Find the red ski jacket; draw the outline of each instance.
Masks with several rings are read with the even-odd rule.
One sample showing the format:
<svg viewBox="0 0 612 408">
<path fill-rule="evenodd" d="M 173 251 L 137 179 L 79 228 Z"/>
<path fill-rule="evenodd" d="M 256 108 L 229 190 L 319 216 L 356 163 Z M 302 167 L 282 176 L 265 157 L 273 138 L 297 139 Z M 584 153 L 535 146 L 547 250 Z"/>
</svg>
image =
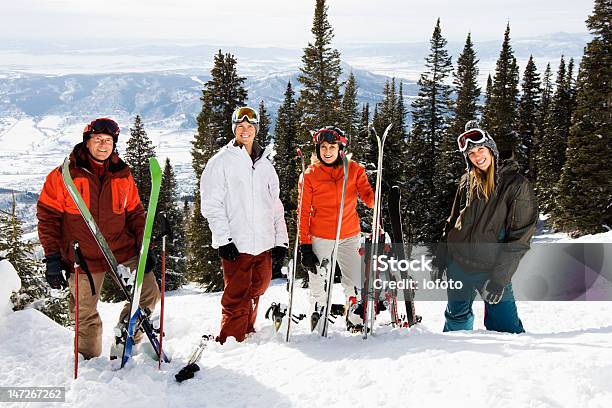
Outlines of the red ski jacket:
<svg viewBox="0 0 612 408">
<path fill-rule="evenodd" d="M 344 173 L 342 166 L 334 167 L 328 167 L 318 162 L 309 166 L 304 175 L 303 197 L 297 199 L 302 206 L 300 217 L 300 244 L 310 244 L 313 236 L 326 239 L 335 239 L 341 198 Z M 369 209 L 374 206 L 374 193 L 370 185 L 363 167 L 350 159 L 340 239 L 352 237 L 360 233 L 360 221 L 356 209 L 358 195 Z"/>
<path fill-rule="evenodd" d="M 83 143 L 79 143 L 74 148 L 70 156 L 70 173 L 77 188 L 118 262 L 122 263 L 137 255 L 144 231 L 145 219 L 145 212 L 129 168 L 114 151 L 105 164 L 105 170 L 102 177 L 93 170 L 88 158 L 88 153 Z M 74 260 L 72 241 L 77 241 L 91 273 L 97 273 L 109 270 L 109 266 L 73 200 L 64 185 L 60 166 L 52 171 L 47 177 L 37 204 L 38 231 L 39 239 L 44 249 L 45 255 L 60 253 L 63 261 L 72 267 Z"/>
</svg>

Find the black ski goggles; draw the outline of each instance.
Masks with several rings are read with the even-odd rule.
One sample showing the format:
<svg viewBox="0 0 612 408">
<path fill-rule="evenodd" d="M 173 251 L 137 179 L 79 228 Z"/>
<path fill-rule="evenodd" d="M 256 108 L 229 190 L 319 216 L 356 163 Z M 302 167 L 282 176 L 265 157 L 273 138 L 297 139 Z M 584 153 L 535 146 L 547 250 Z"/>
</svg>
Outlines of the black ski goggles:
<svg viewBox="0 0 612 408">
<path fill-rule="evenodd" d="M 486 132 L 480 129 L 474 128 L 476 129 L 471 129 L 465 132 L 458 136 L 457 141 L 458 147 L 461 152 L 465 152 L 468 148 L 469 143 L 477 144 L 485 141 L 491 139 Z"/>
<path fill-rule="evenodd" d="M 328 129 L 322 129 L 314 133 L 313 138 L 313 142 L 318 145 L 325 141 L 331 144 L 340 143 L 338 144 L 346 145 L 347 139 L 334 130 Z"/>
<path fill-rule="evenodd" d="M 114 120 L 107 118 L 98 118 L 88 124 L 85 128 L 83 132 L 85 134 L 92 134 L 103 133 L 111 135 L 115 138 L 119 136 L 120 130 L 119 126 Z"/>
<path fill-rule="evenodd" d="M 232 123 L 236 124 L 245 121 L 245 120 L 252 124 L 259 124 L 259 117 L 257 111 L 249 107 L 240 107 L 235 110 L 232 116 Z"/>
</svg>

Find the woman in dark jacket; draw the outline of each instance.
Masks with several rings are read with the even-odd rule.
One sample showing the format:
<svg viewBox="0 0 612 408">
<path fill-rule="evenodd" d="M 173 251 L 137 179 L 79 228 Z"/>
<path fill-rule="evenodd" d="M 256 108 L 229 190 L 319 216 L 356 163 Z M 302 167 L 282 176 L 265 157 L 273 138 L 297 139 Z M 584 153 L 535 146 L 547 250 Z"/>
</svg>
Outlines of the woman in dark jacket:
<svg viewBox="0 0 612 408">
<path fill-rule="evenodd" d="M 466 131 L 457 138 L 459 150 L 464 154 L 467 166 L 466 173 L 461 177 L 453 205 L 434 264 L 437 274 L 434 278 L 442 278 L 446 272 L 448 279 L 462 282 L 462 288 L 448 289 L 448 303 L 445 313 L 444 331 L 472 330 L 474 317 L 472 304 L 478 291 L 485 302 L 485 327 L 489 330 L 514 333 L 524 332 L 522 323 L 518 316 L 511 281 L 521 259 L 529 249 L 538 216 L 537 204 L 531 183 L 519 171 L 519 166 L 512 156 L 505 160 L 501 158 L 495 143 L 488 133 L 478 128 L 473 120 L 466 124 Z"/>
</svg>

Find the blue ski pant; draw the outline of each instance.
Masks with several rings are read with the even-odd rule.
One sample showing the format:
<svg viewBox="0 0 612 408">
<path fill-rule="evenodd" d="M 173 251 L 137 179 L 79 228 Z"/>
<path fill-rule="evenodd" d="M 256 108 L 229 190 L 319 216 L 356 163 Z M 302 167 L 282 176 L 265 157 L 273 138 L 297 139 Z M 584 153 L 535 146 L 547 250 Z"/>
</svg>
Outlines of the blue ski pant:
<svg viewBox="0 0 612 408">
<path fill-rule="evenodd" d="M 464 286 L 460 289 L 447 289 L 448 302 L 445 312 L 445 323 L 443 331 L 473 330 L 474 316 L 472 305 L 475 298 L 491 275 L 487 272 L 471 273 L 465 271 L 452 261 L 448 266 L 447 273 L 447 278 L 456 282 L 461 281 Z M 484 324 L 487 330 L 511 333 L 524 333 L 524 329 L 518 314 L 511 282 L 505 287 L 503 296 L 500 302 L 496 304 L 485 303 L 485 309 Z"/>
</svg>

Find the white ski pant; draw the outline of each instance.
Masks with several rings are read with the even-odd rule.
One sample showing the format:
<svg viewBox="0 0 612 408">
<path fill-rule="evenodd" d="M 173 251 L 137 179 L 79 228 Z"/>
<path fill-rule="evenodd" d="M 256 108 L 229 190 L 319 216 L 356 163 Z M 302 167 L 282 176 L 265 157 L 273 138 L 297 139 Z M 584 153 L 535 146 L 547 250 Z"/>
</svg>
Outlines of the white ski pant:
<svg viewBox="0 0 612 408">
<path fill-rule="evenodd" d="M 352 237 L 339 240 L 337 260 L 342 273 L 342 278 L 341 282 L 343 287 L 346 300 L 351 296 L 357 296 L 359 300 L 359 295 L 362 284 L 361 280 L 362 258 L 359 253 L 360 245 L 360 237 L 359 235 Z M 311 298 L 311 305 L 314 309 L 315 304 L 319 307 L 326 304 L 326 297 L 325 282 L 327 278 L 323 268 L 317 268 L 317 271 L 309 271 L 309 283 Z M 324 239 L 313 236 L 312 241 L 313 251 L 320 262 L 326 257 L 331 265 L 331 255 L 333 251 L 335 240 Z M 335 267 L 330 265 L 332 268 L 332 284 Z"/>
</svg>

